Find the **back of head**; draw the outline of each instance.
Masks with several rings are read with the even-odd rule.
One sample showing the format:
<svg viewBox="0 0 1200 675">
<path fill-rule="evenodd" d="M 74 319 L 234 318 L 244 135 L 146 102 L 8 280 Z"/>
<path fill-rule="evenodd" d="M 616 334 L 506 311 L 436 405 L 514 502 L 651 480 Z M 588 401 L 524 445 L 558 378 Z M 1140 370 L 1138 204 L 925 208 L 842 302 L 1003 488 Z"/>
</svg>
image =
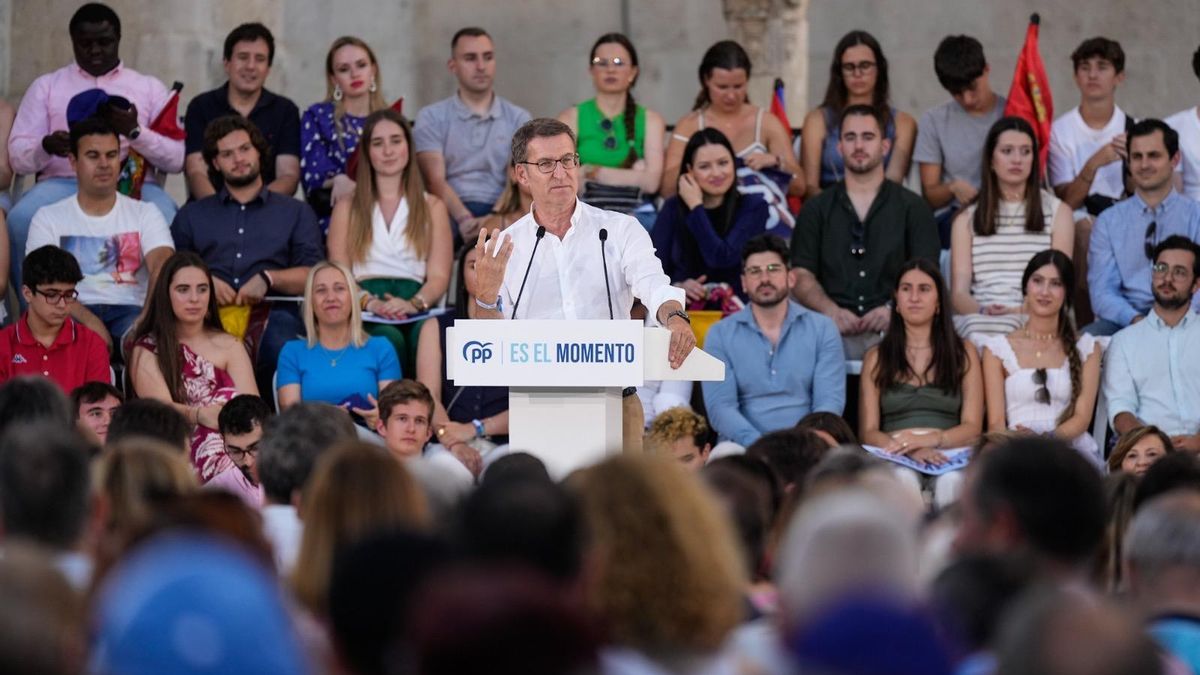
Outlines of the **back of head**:
<svg viewBox="0 0 1200 675">
<path fill-rule="evenodd" d="M 223 406 L 218 416 L 218 430 L 223 435 L 240 435 L 252 432 L 256 426 L 265 426 L 266 421 L 272 416 L 273 412 L 268 404 L 260 396 L 244 394 L 236 396 Z"/>
<path fill-rule="evenodd" d="M 71 549 L 77 543 L 86 518 L 89 497 L 88 446 L 81 436 L 68 427 L 40 423 L 15 425 L 0 438 L 0 515 L 4 538 L 25 537 L 53 549 Z"/>
<path fill-rule="evenodd" d="M 1138 483 L 1133 501 L 1133 509 L 1135 513 L 1146 503 L 1155 497 L 1177 489 L 1189 489 L 1200 490 L 1200 457 L 1190 452 L 1173 452 L 1167 454 L 1150 466 Z"/>
<path fill-rule="evenodd" d="M 81 658 L 84 648 L 82 617 L 82 603 L 44 550 L 6 542 L 0 561 L 0 643 L 0 672 L 36 675 L 67 675 L 82 672 Z"/>
<path fill-rule="evenodd" d="M 108 519 L 105 525 L 106 532 L 117 539 L 113 543 L 120 547 L 125 540 L 150 524 L 165 503 L 197 489 L 196 478 L 188 462 L 176 449 L 147 437 L 131 437 L 116 443 L 110 443 L 98 458 L 93 468 L 93 491 L 107 502 Z"/>
<path fill-rule="evenodd" d="M 0 435 L 15 423 L 31 423 L 43 421 L 52 426 L 67 428 L 71 426 L 74 417 L 70 410 L 68 399 L 58 386 L 48 379 L 35 376 L 25 376 L 12 379 L 0 386 Z"/>
<path fill-rule="evenodd" d="M 966 490 L 983 520 L 992 522 L 1001 517 L 1012 517 L 1020 541 L 1013 544 L 1024 546 L 1041 559 L 1073 565 L 1083 562 L 1095 551 L 1103 536 L 1106 512 L 1103 482 L 1096 468 L 1076 450 L 1059 440 L 1040 437 L 1018 437 L 978 458 L 967 482 Z"/>
<path fill-rule="evenodd" d="M 256 468 L 267 499 L 277 504 L 291 504 L 294 496 L 304 489 L 318 457 L 329 448 L 341 442 L 357 439 L 354 424 L 345 411 L 328 404 L 303 402 L 292 406 L 278 415 L 270 418 L 264 426 L 263 438 L 260 442 Z"/>
<path fill-rule="evenodd" d="M 1154 577 L 1171 568 L 1186 568 L 1193 572 L 1193 579 L 1200 578 L 1200 491 L 1178 490 L 1154 498 L 1143 506 L 1132 519 L 1125 535 L 1124 555 L 1134 573 L 1135 587 L 1154 581 Z"/>
<path fill-rule="evenodd" d="M 767 544 L 775 519 L 774 495 L 772 489 L 772 480 L 761 473 L 746 469 L 743 464 L 727 461 L 734 458 L 726 457 L 717 460 L 701 469 L 701 476 L 722 501 L 738 533 L 747 569 L 755 581 L 763 580 L 768 576 L 767 563 Z"/>
<path fill-rule="evenodd" d="M 191 427 L 186 418 L 171 406 L 158 400 L 142 398 L 126 402 L 114 411 L 108 430 L 107 443 L 113 445 L 125 439 L 136 437 L 141 437 L 153 439 L 185 453 L 189 450 L 191 435 Z"/>
<path fill-rule="evenodd" d="M 501 482 L 511 480 L 525 481 L 530 480 L 551 480 L 544 463 L 538 458 L 526 452 L 512 452 L 497 459 L 487 466 L 485 471 L 481 477 L 481 484 L 485 485 L 492 482 Z"/>
<path fill-rule="evenodd" d="M 798 422 L 796 428 L 805 429 L 816 432 L 823 432 L 833 439 L 835 445 L 858 444 L 857 435 L 843 417 L 832 412 L 818 411 L 807 415 Z"/>
<path fill-rule="evenodd" d="M 806 429 L 790 428 L 767 433 L 762 436 L 747 448 L 745 455 L 762 459 L 775 471 L 784 485 L 803 485 L 812 470 L 828 452 L 830 448 L 824 440 L 814 432 Z"/>
<path fill-rule="evenodd" d="M 934 580 L 929 591 L 931 605 L 945 633 L 966 653 L 992 649 L 1004 613 L 1011 605 L 1034 581 L 1033 569 L 1026 560 L 1014 556 L 968 555 L 956 560 L 942 570 Z"/>
</svg>

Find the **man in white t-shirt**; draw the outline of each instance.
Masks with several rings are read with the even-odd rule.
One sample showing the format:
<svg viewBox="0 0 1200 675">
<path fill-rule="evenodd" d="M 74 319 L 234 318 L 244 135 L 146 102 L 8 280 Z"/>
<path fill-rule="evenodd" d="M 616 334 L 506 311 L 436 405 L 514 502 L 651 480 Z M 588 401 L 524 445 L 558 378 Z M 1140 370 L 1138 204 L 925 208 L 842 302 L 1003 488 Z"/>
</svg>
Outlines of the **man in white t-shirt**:
<svg viewBox="0 0 1200 675">
<path fill-rule="evenodd" d="M 78 179 L 78 193 L 39 209 L 33 218 L 27 241 L 27 253 L 45 245 L 58 246 L 75 256 L 85 277 L 76 287 L 80 298 L 70 306 L 73 317 L 102 336 L 110 346 L 117 345 L 139 315 L 160 265 L 175 251 L 170 231 L 161 213 L 152 203 L 135 200 L 117 193 L 120 170 L 120 147 L 118 135 L 105 121 L 92 116 L 71 126 L 69 159 Z"/>
<path fill-rule="evenodd" d="M 1163 120 L 1178 133 L 1181 157 L 1181 161 L 1176 169 L 1176 177 L 1179 181 L 1178 185 L 1182 194 L 1194 200 L 1200 201 L 1200 106 L 1192 106 Z M 1200 47 L 1192 55 L 1192 70 L 1200 80 Z"/>
</svg>

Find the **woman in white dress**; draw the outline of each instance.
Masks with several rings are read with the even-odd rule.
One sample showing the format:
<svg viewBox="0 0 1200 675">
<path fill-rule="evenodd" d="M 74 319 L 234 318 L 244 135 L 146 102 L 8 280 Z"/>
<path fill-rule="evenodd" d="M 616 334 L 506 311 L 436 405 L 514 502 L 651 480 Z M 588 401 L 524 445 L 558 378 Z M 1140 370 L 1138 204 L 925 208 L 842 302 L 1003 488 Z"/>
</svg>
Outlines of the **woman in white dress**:
<svg viewBox="0 0 1200 675">
<path fill-rule="evenodd" d="M 1071 260 L 1061 250 L 1049 249 L 1035 255 L 1026 267 L 1021 281 L 1028 318 L 1024 325 L 1005 336 L 991 336 L 983 339 L 983 368 L 989 431 L 1009 429 L 1040 434 L 1051 434 L 1068 442 L 1099 466 L 1101 455 L 1088 429 L 1099 387 L 1102 346 L 1090 334 L 1077 335 L 1070 316 L 1074 271 Z"/>
</svg>

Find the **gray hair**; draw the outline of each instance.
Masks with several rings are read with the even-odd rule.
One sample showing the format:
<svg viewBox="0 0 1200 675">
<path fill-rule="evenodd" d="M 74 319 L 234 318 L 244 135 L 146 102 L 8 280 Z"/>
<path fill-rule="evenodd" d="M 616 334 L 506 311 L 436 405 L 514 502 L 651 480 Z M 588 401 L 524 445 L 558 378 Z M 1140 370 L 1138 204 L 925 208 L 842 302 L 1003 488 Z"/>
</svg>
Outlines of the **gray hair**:
<svg viewBox="0 0 1200 675">
<path fill-rule="evenodd" d="M 1182 490 L 1165 494 L 1150 501 L 1139 509 L 1130 524 L 1125 537 L 1125 555 L 1129 563 L 1145 573 L 1150 574 L 1171 566 L 1185 566 L 1200 569 L 1200 492 Z"/>
<path fill-rule="evenodd" d="M 266 421 L 256 466 L 265 495 L 270 501 L 280 504 L 289 504 L 293 493 L 302 490 L 309 477 L 318 458 L 324 451 L 340 442 L 357 439 L 357 433 L 353 422 L 344 410 L 326 403 L 301 402 Z"/>
<path fill-rule="evenodd" d="M 513 134 L 511 145 L 511 162 L 513 166 L 526 161 L 528 156 L 528 143 L 535 138 L 543 138 L 554 137 L 565 134 L 570 138 L 573 146 L 577 143 L 575 134 L 568 125 L 556 119 L 550 118 L 535 118 L 524 124 Z"/>
</svg>

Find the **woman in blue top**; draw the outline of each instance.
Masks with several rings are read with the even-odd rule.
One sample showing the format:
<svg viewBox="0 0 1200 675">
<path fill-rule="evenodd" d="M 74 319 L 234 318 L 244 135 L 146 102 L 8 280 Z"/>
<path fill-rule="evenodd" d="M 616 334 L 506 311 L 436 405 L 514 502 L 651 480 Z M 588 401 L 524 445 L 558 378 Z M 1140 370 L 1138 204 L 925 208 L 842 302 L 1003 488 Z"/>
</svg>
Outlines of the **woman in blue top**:
<svg viewBox="0 0 1200 675">
<path fill-rule="evenodd" d="M 346 174 L 347 161 L 357 146 L 367 116 L 372 112 L 387 107 L 381 88 L 378 64 L 372 49 L 358 37 L 344 36 L 334 41 L 326 57 L 327 93 L 324 101 L 313 104 L 303 113 L 301 123 L 301 171 L 302 186 L 308 201 L 319 217 L 322 230 L 327 229 L 333 203 L 353 195 L 355 180 Z"/>
<path fill-rule="evenodd" d="M 323 260 L 311 269 L 305 286 L 303 314 L 308 338 L 289 341 L 280 353 L 276 375 L 277 399 L 282 409 L 300 401 L 320 401 L 346 407 L 361 418 L 368 428 L 374 429 L 378 414 L 375 397 L 388 384 L 402 377 L 395 351 L 385 338 L 367 336 L 362 326 L 358 298 L 359 292 L 352 275 L 343 265 Z"/>
<path fill-rule="evenodd" d="M 693 133 L 684 149 L 678 186 L 678 194 L 665 201 L 651 235 L 656 251 L 673 283 L 685 290 L 689 304 L 702 302 L 709 296 L 705 283 L 727 283 L 745 300 L 740 281 L 743 245 L 751 238 L 764 232 L 769 215 L 767 203 L 756 195 L 739 193 L 736 187 L 735 153 L 728 138 L 716 128 L 709 127 Z"/>
</svg>

